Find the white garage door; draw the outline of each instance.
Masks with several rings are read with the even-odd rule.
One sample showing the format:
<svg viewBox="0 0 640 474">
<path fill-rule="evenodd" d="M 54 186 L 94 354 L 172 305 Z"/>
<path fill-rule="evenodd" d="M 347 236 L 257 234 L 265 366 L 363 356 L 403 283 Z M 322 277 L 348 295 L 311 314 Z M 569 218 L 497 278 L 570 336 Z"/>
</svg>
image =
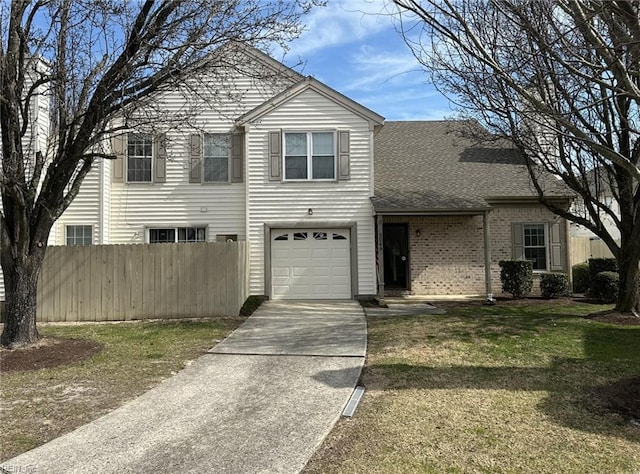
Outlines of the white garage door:
<svg viewBox="0 0 640 474">
<path fill-rule="evenodd" d="M 349 230 L 343 229 L 271 229 L 271 261 L 272 299 L 351 299 L 351 282 L 350 237 Z"/>
</svg>

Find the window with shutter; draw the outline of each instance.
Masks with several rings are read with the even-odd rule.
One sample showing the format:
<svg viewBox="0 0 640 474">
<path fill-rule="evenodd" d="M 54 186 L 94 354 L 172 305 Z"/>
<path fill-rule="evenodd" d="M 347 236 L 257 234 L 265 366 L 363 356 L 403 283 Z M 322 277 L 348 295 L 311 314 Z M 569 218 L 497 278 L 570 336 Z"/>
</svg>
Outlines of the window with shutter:
<svg viewBox="0 0 640 474">
<path fill-rule="evenodd" d="M 243 181 L 244 141 L 244 132 L 232 133 L 207 133 L 202 136 L 198 134 L 191 134 L 190 139 L 190 162 L 189 183 L 237 183 Z"/>
<path fill-rule="evenodd" d="M 565 243 L 561 230 L 561 226 L 559 222 L 554 222 L 550 223 L 516 223 L 512 224 L 512 255 L 515 260 L 524 259 L 532 261 L 533 271 L 565 271 Z"/>
<path fill-rule="evenodd" d="M 284 155 L 283 159 L 284 181 L 308 180 L 336 180 L 336 134 L 332 132 L 284 132 Z"/>
</svg>

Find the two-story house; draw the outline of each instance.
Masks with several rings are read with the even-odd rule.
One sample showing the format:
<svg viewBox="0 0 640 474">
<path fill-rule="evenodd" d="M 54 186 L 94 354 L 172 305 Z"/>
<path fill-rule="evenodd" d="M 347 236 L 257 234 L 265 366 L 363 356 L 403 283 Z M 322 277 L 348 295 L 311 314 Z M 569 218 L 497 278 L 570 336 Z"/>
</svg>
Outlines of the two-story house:
<svg viewBox="0 0 640 474">
<path fill-rule="evenodd" d="M 535 260 L 536 271 L 565 271 L 569 267 L 567 248 L 568 226 L 541 206 L 527 183 L 526 167 L 512 148 L 481 149 L 451 134 L 443 122 L 395 122 L 385 125 L 381 116 L 309 76 L 304 77 L 256 50 L 244 47 L 239 65 L 226 73 L 197 78 L 187 87 L 163 93 L 152 107 L 155 113 L 180 120 L 153 120 L 151 112 L 138 115 L 147 119 L 127 122 L 127 132 L 114 134 L 110 146 L 117 159 L 101 161 L 86 179 L 80 194 L 55 225 L 51 245 L 116 244 L 245 240 L 250 244 L 249 293 L 282 299 L 346 299 L 384 295 L 384 288 L 403 294 L 478 294 L 499 292 L 498 259 L 527 258 Z M 559 187 L 552 189 L 559 201 L 570 205 L 565 192 Z M 208 84 L 215 93 L 204 100 L 198 89 Z"/>
</svg>

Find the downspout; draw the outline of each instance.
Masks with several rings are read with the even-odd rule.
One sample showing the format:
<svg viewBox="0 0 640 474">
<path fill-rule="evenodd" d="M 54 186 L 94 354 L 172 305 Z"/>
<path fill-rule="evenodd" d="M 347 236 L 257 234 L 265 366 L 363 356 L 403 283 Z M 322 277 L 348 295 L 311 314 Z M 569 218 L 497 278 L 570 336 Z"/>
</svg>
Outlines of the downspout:
<svg viewBox="0 0 640 474">
<path fill-rule="evenodd" d="M 492 292 L 491 269 L 491 258 L 490 239 L 489 216 L 489 211 L 485 211 L 483 215 L 484 252 L 485 280 L 486 299 L 485 305 L 495 305 L 495 300 Z"/>
<path fill-rule="evenodd" d="M 376 264 L 378 284 L 378 301 L 381 306 L 385 305 L 385 294 L 384 271 L 384 257 L 383 234 L 383 216 L 379 214 L 375 216 L 376 222 L 377 241 Z"/>
<path fill-rule="evenodd" d="M 568 220 L 564 219 L 564 224 L 565 243 L 564 247 L 565 253 L 565 257 L 566 273 L 568 277 L 569 283 L 569 288 L 572 289 L 573 287 L 573 283 L 572 266 L 574 262 L 572 260 L 572 252 L 573 240 L 571 236 L 570 224 Z"/>
<path fill-rule="evenodd" d="M 106 242 L 104 236 L 105 223 L 104 214 L 104 207 L 105 181 L 104 176 L 106 165 L 105 160 L 101 160 L 99 168 L 99 182 L 98 205 L 98 232 L 99 236 L 97 244 L 105 244 Z"/>
</svg>

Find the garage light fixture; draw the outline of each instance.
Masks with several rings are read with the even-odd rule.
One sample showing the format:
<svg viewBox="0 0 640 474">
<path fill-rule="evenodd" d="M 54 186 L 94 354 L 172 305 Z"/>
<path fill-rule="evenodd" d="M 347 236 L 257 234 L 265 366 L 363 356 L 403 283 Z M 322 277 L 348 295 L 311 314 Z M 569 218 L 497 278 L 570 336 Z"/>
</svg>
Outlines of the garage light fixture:
<svg viewBox="0 0 640 474">
<path fill-rule="evenodd" d="M 307 212 L 308 212 L 308 215 L 313 215 L 313 209 L 311 208 L 309 208 Z"/>
</svg>

